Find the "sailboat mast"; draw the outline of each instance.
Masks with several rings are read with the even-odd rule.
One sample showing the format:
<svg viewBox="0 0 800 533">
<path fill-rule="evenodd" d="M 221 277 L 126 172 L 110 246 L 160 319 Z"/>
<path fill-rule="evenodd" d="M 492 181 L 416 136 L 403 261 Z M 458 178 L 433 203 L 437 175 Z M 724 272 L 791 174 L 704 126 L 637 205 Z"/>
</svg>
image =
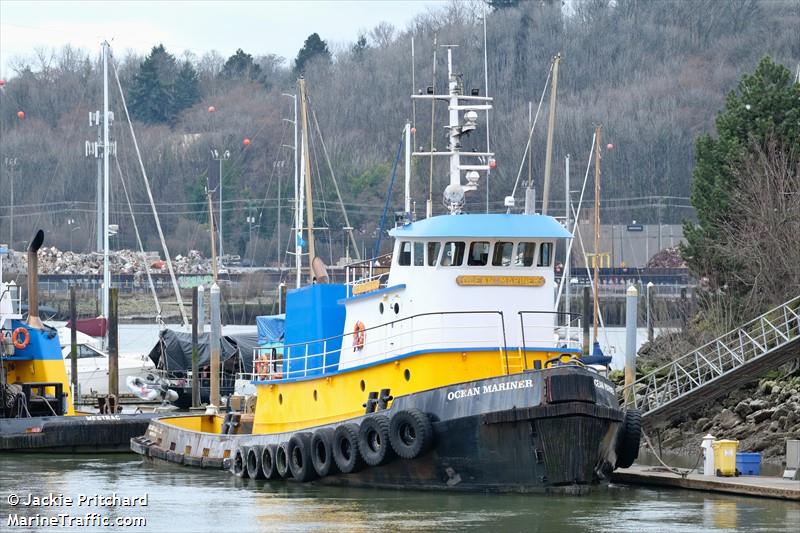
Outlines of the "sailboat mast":
<svg viewBox="0 0 800 533">
<path fill-rule="evenodd" d="M 103 193 L 103 300 L 103 317 L 108 321 L 109 313 L 109 296 L 110 282 L 109 259 L 109 205 L 110 201 L 109 178 L 109 102 L 108 79 L 108 51 L 109 43 L 105 40 L 102 45 L 104 83 L 103 84 Z"/>
<path fill-rule="evenodd" d="M 301 205 L 300 206 L 299 173 L 298 146 L 298 122 L 297 95 L 290 95 L 293 99 L 294 121 L 293 119 L 294 133 L 294 142 L 293 146 L 294 154 L 294 204 L 295 226 L 296 230 L 295 237 L 295 255 L 296 277 L 296 288 L 299 288 L 301 284 L 302 252 L 301 239 L 302 234 Z"/>
<path fill-rule="evenodd" d="M 313 208 L 313 201 L 311 181 L 311 171 L 307 113 L 307 98 L 304 79 L 300 77 L 299 82 L 301 102 L 302 130 L 304 179 L 306 192 L 305 197 L 306 214 L 308 231 L 309 257 L 309 275 L 313 282 L 313 273 L 311 270 L 311 263 L 316 256 L 315 251 Z"/>
<path fill-rule="evenodd" d="M 551 85 L 548 126 L 546 145 L 546 151 L 542 205 L 542 214 L 546 215 L 548 210 L 551 170 L 552 160 L 553 138 L 555 121 L 557 96 L 558 70 L 560 59 L 560 53 L 553 58 L 553 75 Z"/>
<path fill-rule="evenodd" d="M 595 342 L 597 342 L 598 336 L 599 306 L 599 274 L 600 262 L 599 251 L 600 229 L 600 194 L 601 188 L 600 184 L 601 172 L 600 166 L 601 158 L 600 150 L 602 126 L 597 126 L 595 133 L 596 142 L 595 149 L 595 195 L 594 218 L 594 246 L 593 267 L 594 303 L 593 330 Z"/>
</svg>

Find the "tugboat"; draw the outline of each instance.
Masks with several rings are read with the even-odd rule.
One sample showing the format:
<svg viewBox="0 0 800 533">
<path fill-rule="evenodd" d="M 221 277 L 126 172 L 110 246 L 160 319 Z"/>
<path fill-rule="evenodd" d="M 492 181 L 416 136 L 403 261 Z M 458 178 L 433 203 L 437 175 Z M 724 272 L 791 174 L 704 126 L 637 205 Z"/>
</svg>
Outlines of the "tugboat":
<svg viewBox="0 0 800 533">
<path fill-rule="evenodd" d="M 477 110 L 490 110 L 492 98 L 463 94 L 460 77 L 452 72 L 452 50 L 448 49 L 449 94 L 414 96 L 445 100 L 449 106 L 448 151 L 412 154 L 425 157 L 444 156 L 450 159 L 450 182 L 443 194 L 449 214 L 411 221 L 408 163 L 406 167 L 405 221 L 389 232 L 395 241 L 388 275 L 374 270 L 375 260 L 350 266 L 346 284 L 317 283 L 287 292 L 283 347 L 254 355 L 253 384 L 257 398 L 254 414 L 231 413 L 165 418 L 151 422 L 146 434 L 131 441 L 132 450 L 148 458 L 209 468 L 229 469 L 237 476 L 371 487 L 512 492 L 551 491 L 581 492 L 605 482 L 613 468 L 630 466 L 639 452 L 640 414 L 619 406 L 612 383 L 581 360 L 582 351 L 558 331 L 569 325 L 571 317 L 554 312 L 554 260 L 557 243 L 571 236 L 558 221 L 549 216 L 513 214 L 462 214 L 465 193 L 476 190 L 480 171 L 488 170 L 493 153 L 461 151 L 461 136 L 477 128 Z M 411 156 L 408 123 L 405 128 L 407 161 Z M 461 157 L 479 157 L 478 164 L 461 164 Z"/>
<path fill-rule="evenodd" d="M 84 413 L 74 410 L 73 398 L 66 372 L 57 330 L 44 324 L 39 317 L 37 253 L 44 241 L 44 233 L 39 229 L 28 249 L 28 318 L 23 322 L 18 287 L 12 282 L 2 283 L 2 261 L 9 248 L 0 244 L 0 451 L 15 451 L 34 452 L 41 451 L 98 452 L 127 450 L 130 439 L 145 430 L 153 414 L 141 414 L 135 415 Z"/>
</svg>

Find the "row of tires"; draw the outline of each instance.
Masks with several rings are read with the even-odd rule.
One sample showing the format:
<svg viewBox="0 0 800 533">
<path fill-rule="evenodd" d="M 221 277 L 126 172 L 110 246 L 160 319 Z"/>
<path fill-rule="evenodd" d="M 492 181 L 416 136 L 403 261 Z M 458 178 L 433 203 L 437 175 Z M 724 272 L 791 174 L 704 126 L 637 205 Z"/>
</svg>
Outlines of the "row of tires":
<svg viewBox="0 0 800 533">
<path fill-rule="evenodd" d="M 300 432 L 293 434 L 288 441 L 280 444 L 255 445 L 237 448 L 231 468 L 236 476 L 258 479 L 292 479 L 303 482 L 339 473 L 349 474 L 360 470 L 367 466 L 379 466 L 387 463 L 394 458 L 415 459 L 432 447 L 434 434 L 429 416 L 414 408 L 396 412 L 391 417 L 381 414 L 369 415 L 360 424 L 348 423 L 332 428 L 321 428 L 312 432 Z"/>
</svg>

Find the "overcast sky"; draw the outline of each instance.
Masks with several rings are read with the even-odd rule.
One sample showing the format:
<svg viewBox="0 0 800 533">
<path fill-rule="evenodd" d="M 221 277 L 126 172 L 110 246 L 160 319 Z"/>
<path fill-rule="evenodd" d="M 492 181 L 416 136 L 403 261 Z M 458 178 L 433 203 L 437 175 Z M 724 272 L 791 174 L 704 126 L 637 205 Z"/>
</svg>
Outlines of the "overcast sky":
<svg viewBox="0 0 800 533">
<path fill-rule="evenodd" d="M 165 1 L 146 0 L 130 1 L 64 1 L 0 0 L 0 76 L 6 78 L 13 75 L 8 66 L 9 58 L 31 56 L 37 46 L 59 48 L 67 43 L 91 51 L 99 49 L 99 44 L 104 38 L 109 40 L 119 55 L 130 49 L 144 53 L 157 43 L 163 43 L 170 52 L 178 56 L 186 49 L 199 55 L 214 49 L 228 57 L 239 47 L 254 55 L 275 53 L 292 61 L 308 35 L 315 32 L 330 43 L 355 41 L 360 30 L 368 30 L 384 20 L 402 29 L 417 14 L 444 3 L 444 0 L 333 0 Z"/>
</svg>

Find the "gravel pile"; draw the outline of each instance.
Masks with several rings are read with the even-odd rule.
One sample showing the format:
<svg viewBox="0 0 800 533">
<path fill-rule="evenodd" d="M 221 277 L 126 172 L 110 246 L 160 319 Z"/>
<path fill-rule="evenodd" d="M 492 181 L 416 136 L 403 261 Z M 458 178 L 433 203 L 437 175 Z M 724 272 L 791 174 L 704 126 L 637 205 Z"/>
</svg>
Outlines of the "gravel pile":
<svg viewBox="0 0 800 533">
<path fill-rule="evenodd" d="M 61 251 L 54 247 L 42 247 L 39 252 L 39 270 L 41 274 L 85 275 L 102 274 L 103 264 L 103 256 L 99 253 L 77 253 L 69 251 Z M 111 252 L 109 259 L 111 273 L 116 274 L 145 274 L 147 267 L 153 272 L 168 272 L 166 262 L 161 260 L 157 252 L 147 252 L 143 254 L 132 250 L 124 249 Z M 211 261 L 195 250 L 191 250 L 186 256 L 178 255 L 173 258 L 173 266 L 177 274 L 206 274 L 211 272 Z M 7 258 L 4 264 L 4 270 L 11 274 L 25 274 L 27 270 L 27 260 L 25 252 L 15 252 Z"/>
</svg>

